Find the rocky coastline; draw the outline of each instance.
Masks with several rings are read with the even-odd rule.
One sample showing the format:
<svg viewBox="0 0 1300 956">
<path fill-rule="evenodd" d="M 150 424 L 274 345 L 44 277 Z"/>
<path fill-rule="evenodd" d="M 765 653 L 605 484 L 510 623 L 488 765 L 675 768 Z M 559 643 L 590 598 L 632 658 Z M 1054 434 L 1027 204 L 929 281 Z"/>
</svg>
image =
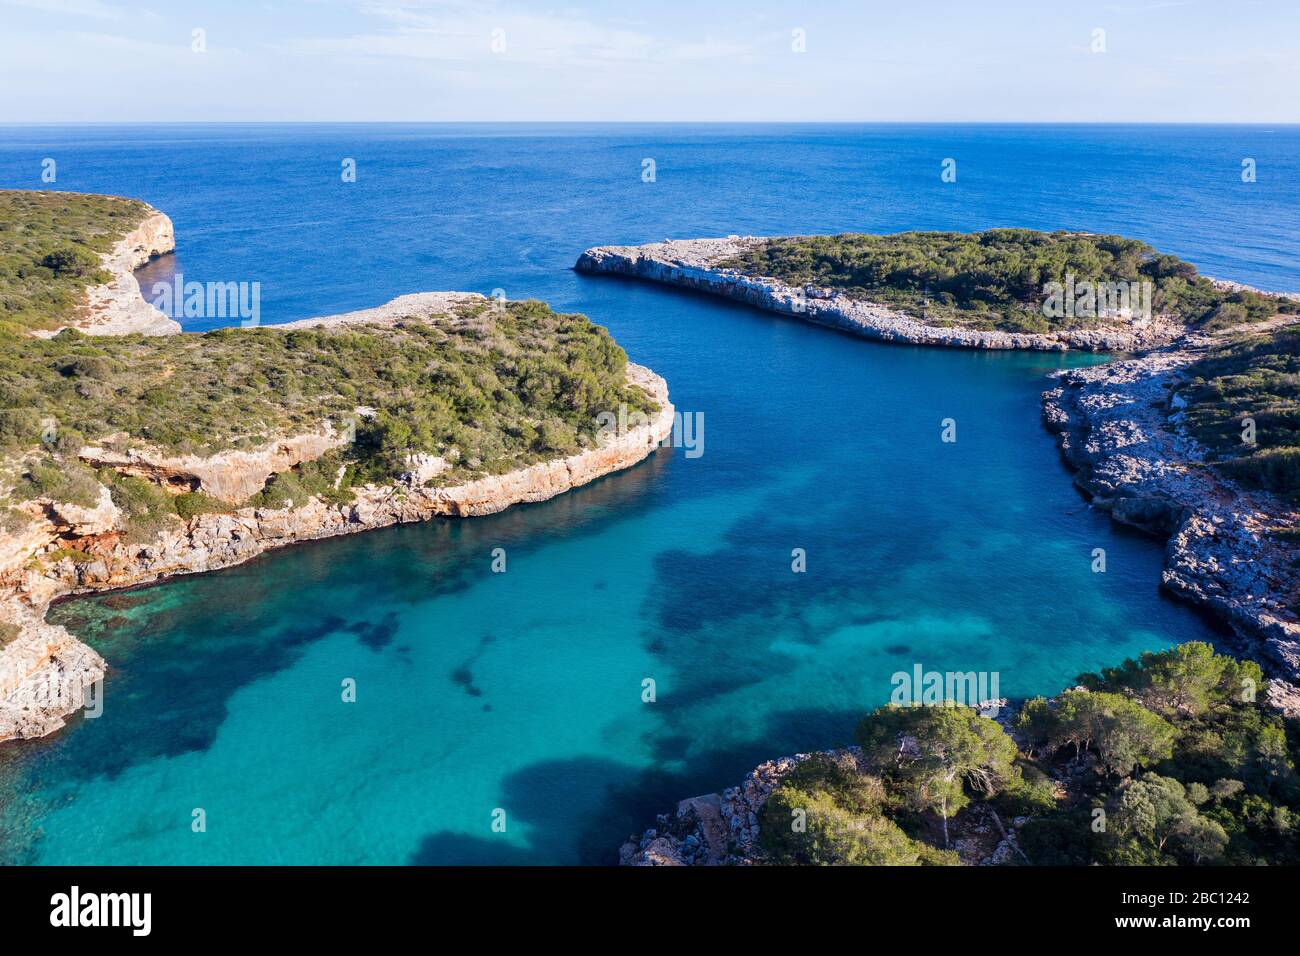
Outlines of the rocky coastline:
<svg viewBox="0 0 1300 956">
<path fill-rule="evenodd" d="M 1021 333 L 928 325 L 906 314 L 877 303 L 855 299 L 837 291 L 810 286 L 796 288 L 774 278 L 750 276 L 733 269 L 719 268 L 716 264 L 743 253 L 765 240 L 761 237 L 731 236 L 724 238 L 673 240 L 636 246 L 604 246 L 587 249 L 573 267 L 580 273 L 617 275 L 648 280 L 714 294 L 763 309 L 874 340 L 898 343 L 975 349 L 1140 351 L 1172 342 L 1185 332 L 1184 325 L 1159 314 L 1144 322 L 1140 320 L 1104 328 L 1079 329 L 1048 333 Z"/>
<path fill-rule="evenodd" d="M 113 249 L 102 258 L 102 268 L 111 275 L 108 281 L 88 289 L 85 317 L 67 325 L 89 335 L 126 335 L 136 333 L 151 335 L 167 335 L 181 332 L 181 326 L 144 299 L 134 271 L 152 259 L 173 251 L 175 247 L 174 228 L 171 218 L 149 206 L 148 211 L 142 221 L 116 243 Z M 35 333 L 45 337 L 54 336 L 60 329 Z"/>
<path fill-rule="evenodd" d="M 975 348 L 1074 349 L 1144 353 L 1139 357 L 1052 374 L 1054 385 L 1043 393 L 1043 423 L 1054 434 L 1079 491 L 1114 520 L 1168 540 L 1161 587 L 1206 612 L 1230 630 L 1223 643 L 1260 663 L 1269 679 L 1265 693 L 1270 704 L 1288 716 L 1300 716 L 1300 547 L 1285 530 L 1300 527 L 1300 512 L 1274 495 L 1244 488 L 1208 466 L 1205 450 L 1181 428 L 1179 389 L 1189 381 L 1186 372 L 1218 339 L 1159 318 L 1144 330 L 1026 335 L 929 327 L 889 309 L 821 289 L 792 287 L 771 278 L 753 277 L 712 265 L 748 250 L 761 239 L 735 236 L 722 239 L 668 241 L 640 246 L 593 247 L 582 254 L 574 268 L 581 273 L 629 276 L 699 290 L 880 341 Z M 738 787 L 681 801 L 673 813 L 660 815 L 658 825 L 620 848 L 621 865 L 748 865 L 762 860 L 757 841 L 758 811 L 782 778 L 812 754 L 794 754 L 759 764 Z M 1016 852 L 1014 820 L 1007 826 L 994 820 L 1000 840 L 990 856 L 967 862 L 1000 862 Z M 822 752 L 834 760 L 857 760 L 854 748 Z M 1210 280 L 1223 288 L 1260 291 L 1225 280 Z M 989 832 L 987 821 L 976 821 L 974 831 Z M 1296 321 L 1279 318 L 1270 327 Z"/>
<path fill-rule="evenodd" d="M 466 517 L 492 514 L 519 503 L 540 502 L 644 460 L 671 434 L 674 413 L 665 380 L 648 369 L 629 363 L 628 381 L 648 392 L 661 408 L 650 422 L 608 439 L 599 447 L 499 475 L 448 486 L 426 486 L 417 482 L 356 489 L 355 501 L 335 506 L 314 498 L 301 507 L 240 509 L 230 513 L 203 514 L 178 523 L 147 544 L 129 544 L 122 538 L 122 516 L 107 495 L 95 510 L 45 502 L 42 521 L 30 527 L 20 541 L 0 534 L 0 604 L 5 619 L 19 622 L 20 634 L 0 651 L 0 739 L 43 736 L 62 727 L 67 716 L 82 708 L 88 687 L 104 677 L 105 661 L 66 630 L 44 622 L 44 614 L 53 600 L 71 594 L 124 588 L 240 564 L 273 549 L 296 543 L 440 517 Z M 42 554 L 62 556 L 36 565 L 31 558 Z"/>
<path fill-rule="evenodd" d="M 1108 512 L 1113 520 L 1168 539 L 1161 585 L 1172 594 L 1206 611 L 1231 628 L 1237 649 L 1266 667 L 1269 699 L 1286 714 L 1300 715 L 1300 548 L 1287 530 L 1300 526 L 1300 511 L 1270 493 L 1244 488 L 1207 464 L 1205 450 L 1181 428 L 1179 389 L 1189 381 L 1186 371 L 1215 342 L 1214 336 L 1193 333 L 1174 346 L 1131 359 L 1088 368 L 1054 372 L 1055 386 L 1043 393 L 1043 422 L 1056 435 L 1065 462 L 1074 472 L 1074 482 L 1093 505 Z"/>
<path fill-rule="evenodd" d="M 441 460 L 414 462 L 411 473 L 392 485 L 356 487 L 353 501 L 335 505 L 314 497 L 298 507 L 247 507 L 175 520 L 150 542 L 129 542 L 124 535 L 125 519 L 105 487 L 93 508 L 42 499 L 29 504 L 29 523 L 12 533 L 0 527 L 0 621 L 17 630 L 0 641 L 0 740 L 40 737 L 55 731 L 86 704 L 90 688 L 105 677 L 106 661 L 64 629 L 43 620 L 52 601 L 68 595 L 138 586 L 181 575 L 230 567 L 291 544 L 434 518 L 489 515 L 520 503 L 543 501 L 644 460 L 671 434 L 675 415 L 665 380 L 650 370 L 629 362 L 626 382 L 646 392 L 660 408 L 651 420 L 600 440 L 599 446 L 504 473 L 453 484 L 438 484 Z M 326 426 L 318 432 L 286 436 L 252 451 L 229 451 L 207 457 L 83 447 L 78 456 L 87 463 L 175 488 L 200 491 L 216 500 L 236 505 L 262 489 L 271 475 L 285 472 L 346 442 Z M 172 224 L 164 214 L 152 210 L 103 260 L 114 279 L 89 291 L 89 319 L 75 327 L 89 335 L 177 334 L 181 327 L 145 302 L 131 270 L 174 246 Z M 435 319 L 460 303 L 484 298 L 472 293 L 436 292 L 402 296 L 377 308 L 289 323 L 285 327 L 390 323 L 419 314 Z"/>
<path fill-rule="evenodd" d="M 857 746 L 810 753 L 792 754 L 762 763 L 749 772 L 739 784 L 720 791 L 680 801 L 673 812 L 658 815 L 656 826 L 628 839 L 619 849 L 620 866 L 751 866 L 764 864 L 764 854 L 759 839 L 761 810 L 774 790 L 801 763 L 816 758 L 829 760 L 852 772 L 863 773 L 869 771 Z M 963 863 L 970 865 L 1001 865 L 1023 856 L 1018 839 L 1018 830 L 1028 819 L 1021 816 L 1004 821 L 989 806 L 971 806 L 953 845 Z M 1002 700 L 998 721 L 1008 728 L 1013 714 Z"/>
</svg>

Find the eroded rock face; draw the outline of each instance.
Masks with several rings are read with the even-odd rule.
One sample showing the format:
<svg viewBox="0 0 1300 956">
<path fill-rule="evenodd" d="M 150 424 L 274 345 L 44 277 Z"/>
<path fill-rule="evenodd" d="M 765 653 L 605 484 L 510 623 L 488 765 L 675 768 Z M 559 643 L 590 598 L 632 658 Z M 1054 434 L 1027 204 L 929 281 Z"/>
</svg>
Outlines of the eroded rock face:
<svg viewBox="0 0 1300 956">
<path fill-rule="evenodd" d="M 211 456 L 169 456 L 145 449 L 122 452 L 107 448 L 87 447 L 81 449 L 78 456 L 95 467 L 110 467 L 120 473 L 142 477 L 177 491 L 195 490 L 227 503 L 241 504 L 262 490 L 269 478 L 305 462 L 314 461 L 329 451 L 347 444 L 347 437 L 330 430 L 279 439 L 255 450 L 222 452 Z"/>
<path fill-rule="evenodd" d="M 80 708 L 84 689 L 103 677 L 104 661 L 62 628 L 46 624 L 42 619 L 49 602 L 61 594 L 138 585 L 173 575 L 226 568 L 287 544 L 444 516 L 469 516 L 495 513 L 517 503 L 542 501 L 645 459 L 672 433 L 674 414 L 665 380 L 646 368 L 628 364 L 628 382 L 646 390 L 661 408 L 651 421 L 575 455 L 456 485 L 424 487 L 422 482 L 358 488 L 354 502 L 337 506 L 313 499 L 299 509 L 244 508 L 229 514 L 203 514 L 184 522 L 177 519 L 154 540 L 144 545 L 128 543 L 112 531 L 114 519 L 106 512 L 84 513 L 61 505 L 54 509 L 63 516 L 60 523 L 45 522 L 37 546 L 23 553 L 0 578 L 0 620 L 20 623 L 23 633 L 0 652 L 0 740 L 41 735 L 62 727 L 64 717 Z M 52 551 L 67 544 L 78 551 L 39 571 L 25 566 L 33 551 Z M 88 537 L 65 541 L 73 527 L 86 529 Z M 211 486 L 223 490 L 232 480 Z"/>
<path fill-rule="evenodd" d="M 47 520 L 51 523 L 56 534 L 74 538 L 89 537 L 110 534 L 121 530 L 122 514 L 113 501 L 109 488 L 101 486 L 99 490 L 99 500 L 94 507 L 86 507 L 63 502 L 51 501 L 45 504 Z"/>
<path fill-rule="evenodd" d="M 1300 548 L 1279 532 L 1300 525 L 1300 513 L 1275 496 L 1242 488 L 1205 464 L 1204 451 L 1177 426 L 1177 391 L 1185 382 L 1184 370 L 1201 357 L 1213 338 L 1195 334 L 1180 345 L 1128 361 L 1055 373 L 1056 386 L 1044 393 L 1044 422 L 1057 436 L 1065 461 L 1076 470 L 1075 483 L 1114 519 L 1168 539 L 1162 585 L 1171 592 L 1210 611 L 1233 628 L 1241 646 L 1240 652 L 1261 662 L 1272 677 L 1269 698 L 1285 712 L 1300 715 Z"/>
<path fill-rule="evenodd" d="M 813 287 L 792 287 L 774 278 L 749 276 L 732 269 L 720 269 L 714 264 L 748 251 L 764 240 L 760 237 L 735 237 L 668 241 L 637 246 L 607 246 L 590 248 L 580 256 L 574 268 L 582 273 L 626 275 L 716 294 L 772 311 L 876 340 L 979 349 L 1138 351 L 1172 342 L 1186 331 L 1183 326 L 1167 316 L 1154 316 L 1147 322 L 1118 320 L 1110 327 L 1043 333 L 1017 333 L 931 326 L 886 306 L 852 298 L 835 291 Z"/>
<path fill-rule="evenodd" d="M 48 624 L 40 620 L 44 610 L 27 607 L 15 592 L 0 592 L 0 619 L 21 627 L 19 636 L 0 650 L 0 740 L 44 736 L 63 727 L 67 716 L 83 708 L 94 697 L 92 689 L 104 677 L 105 665 L 100 656 L 61 627 Z"/>
</svg>

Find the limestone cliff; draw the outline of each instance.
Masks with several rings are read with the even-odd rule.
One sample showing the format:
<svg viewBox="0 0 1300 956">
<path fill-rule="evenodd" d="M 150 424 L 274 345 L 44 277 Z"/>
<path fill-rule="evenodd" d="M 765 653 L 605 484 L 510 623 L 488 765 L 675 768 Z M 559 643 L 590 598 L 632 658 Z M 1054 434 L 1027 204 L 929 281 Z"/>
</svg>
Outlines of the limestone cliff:
<svg viewBox="0 0 1300 956">
<path fill-rule="evenodd" d="M 173 224 L 167 215 L 151 208 L 144 219 L 133 229 L 119 240 L 111 251 L 103 256 L 102 267 L 112 276 L 107 282 L 89 289 L 86 315 L 71 326 L 87 334 L 98 335 L 123 335 L 137 333 L 152 335 L 174 334 L 181 331 L 181 326 L 145 300 L 133 271 L 154 257 L 173 251 L 175 247 Z M 53 336 L 58 330 L 36 333 L 43 336 Z"/>
<path fill-rule="evenodd" d="M 121 474 L 136 475 L 177 491 L 195 490 L 221 501 L 233 504 L 243 503 L 262 489 L 272 475 L 284 472 L 302 463 L 315 460 L 327 452 L 347 444 L 347 438 L 324 426 L 321 431 L 289 436 L 265 444 L 254 450 L 227 451 L 207 457 L 195 455 L 174 456 L 146 449 L 118 450 L 93 446 L 82 447 L 78 457 L 97 468 L 108 467 Z"/>
</svg>

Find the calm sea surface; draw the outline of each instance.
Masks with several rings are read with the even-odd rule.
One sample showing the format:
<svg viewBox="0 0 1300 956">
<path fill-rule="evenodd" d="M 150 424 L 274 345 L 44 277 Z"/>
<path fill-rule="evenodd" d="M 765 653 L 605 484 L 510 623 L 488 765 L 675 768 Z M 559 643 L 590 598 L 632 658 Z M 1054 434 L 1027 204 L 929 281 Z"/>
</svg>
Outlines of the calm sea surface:
<svg viewBox="0 0 1300 956">
<path fill-rule="evenodd" d="M 415 290 L 462 289 L 541 298 L 605 324 L 634 359 L 666 375 L 680 410 L 704 413 L 704 455 L 664 449 L 643 464 L 550 502 L 471 521 L 439 521 L 295 547 L 240 567 L 123 595 L 69 601 L 52 612 L 110 661 L 104 714 L 44 740 L 0 747 L 0 861 L 52 863 L 611 863 L 620 840 L 683 797 L 733 784 L 760 758 L 849 741 L 858 715 L 888 699 L 891 673 L 912 669 L 997 671 L 1003 695 L 1054 692 L 1079 672 L 1178 641 L 1213 637 L 1198 616 L 1157 593 L 1162 546 L 1118 528 L 1081 502 L 1038 415 L 1047 372 L 1088 359 L 881 346 L 705 297 L 569 271 L 585 246 L 708 235 L 1026 226 L 1126 233 L 1193 261 L 1207 273 L 1274 289 L 1300 289 L 1300 129 L 1293 127 L 761 126 L 321 126 L 0 127 L 0 187 L 39 188 L 42 159 L 56 159 L 59 189 L 134 195 L 170 214 L 179 250 L 148 268 L 145 278 L 260 282 L 263 323 L 362 308 Z M 508 573 L 489 573 L 495 547 L 507 549 Z M 939 442 L 944 417 L 957 419 L 958 442 Z M 958 160 L 958 182 L 939 181 L 943 158 Z M 1090 573 L 1092 549 L 1107 549 L 1107 573 Z M 1242 158 L 1256 159 L 1258 182 L 1241 183 Z M 807 573 L 790 572 L 793 548 L 807 551 Z M 356 679 L 357 702 L 341 702 L 343 679 Z M 657 182 L 641 181 L 642 159 L 655 159 Z M 345 158 L 357 161 L 357 182 L 340 181 Z M 642 703 L 643 679 L 656 681 L 657 701 Z M 191 832 L 196 808 L 206 813 L 206 833 Z"/>
</svg>

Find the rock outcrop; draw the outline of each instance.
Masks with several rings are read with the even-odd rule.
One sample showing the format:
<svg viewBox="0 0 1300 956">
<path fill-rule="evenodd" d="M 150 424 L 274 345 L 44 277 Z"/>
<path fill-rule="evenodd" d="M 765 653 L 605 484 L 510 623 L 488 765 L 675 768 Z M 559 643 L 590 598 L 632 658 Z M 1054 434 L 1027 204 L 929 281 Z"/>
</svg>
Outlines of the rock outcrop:
<svg viewBox="0 0 1300 956">
<path fill-rule="evenodd" d="M 770 277 L 752 276 L 716 265 L 765 241 L 760 237 L 735 237 L 668 241 L 637 246 L 607 246 L 590 248 L 579 257 L 574 269 L 587 274 L 613 274 L 645 279 L 715 294 L 774 312 L 879 341 L 981 349 L 1139 351 L 1172 342 L 1186 331 L 1184 326 L 1168 317 L 1158 315 L 1146 320 L 1116 320 L 1111 326 L 1046 333 L 1020 333 L 927 325 L 906 314 L 877 303 L 854 299 L 841 293 L 812 286 L 794 287 Z"/>
<path fill-rule="evenodd" d="M 800 753 L 766 761 L 752 770 L 737 786 L 680 801 L 672 814 L 659 814 L 656 826 L 628 839 L 619 849 L 620 866 L 753 865 L 764 862 L 760 841 L 760 812 L 774 790 L 799 764 L 814 758 L 827 759 L 854 773 L 868 772 L 860 748 L 855 746 L 812 753 Z M 1015 821 L 1009 830 L 994 816 L 1001 840 L 983 841 L 977 839 L 993 829 L 982 820 L 985 811 L 979 808 L 980 820 L 970 822 L 971 837 L 954 843 L 964 862 L 984 864 L 1000 863 L 1013 852 L 1017 854 Z M 983 701 L 978 706 L 981 713 L 1011 733 L 1015 710 L 1006 698 Z M 988 842 L 988 853 L 983 852 L 978 843 Z"/>
<path fill-rule="evenodd" d="M 1097 507 L 1107 510 L 1115 520 L 1168 538 L 1162 584 L 1170 592 L 1211 612 L 1234 629 L 1243 653 L 1263 663 L 1271 676 L 1269 698 L 1286 713 L 1300 714 L 1300 550 L 1293 537 L 1300 513 L 1273 495 L 1240 487 L 1206 464 L 1204 449 L 1181 430 L 1178 391 L 1186 381 L 1185 370 L 1213 344 L 1214 337 L 1196 334 L 1176 346 L 1130 360 L 1053 373 L 1057 385 L 1044 393 L 1044 422 L 1057 436 L 1065 462 L 1075 471 L 1075 482 Z"/>
<path fill-rule="evenodd" d="M 714 793 L 681 800 L 673 814 L 660 814 L 655 827 L 627 840 L 619 850 L 619 864 L 628 866 L 752 865 L 763 860 L 759 842 L 759 813 L 773 791 L 799 764 L 814 757 L 825 757 L 860 771 L 861 751 L 856 747 L 792 755 L 765 762 L 751 771 L 739 785 Z"/>
<path fill-rule="evenodd" d="M 316 460 L 329 451 L 347 444 L 347 437 L 330 429 L 281 438 L 252 450 L 225 451 L 211 456 L 172 456 L 145 449 L 118 450 L 90 446 L 81 448 L 78 457 L 95 467 L 108 467 L 120 473 L 141 477 L 176 491 L 200 491 L 217 500 L 240 505 L 261 490 L 272 475 L 287 471 L 302 463 Z"/>
<path fill-rule="evenodd" d="M 134 271 L 154 257 L 173 251 L 175 247 L 173 223 L 165 214 L 151 208 L 144 219 L 103 257 L 103 268 L 112 275 L 108 282 L 88 290 L 88 299 L 85 318 L 71 325 L 84 333 L 94 335 L 123 335 L 137 333 L 152 335 L 166 335 L 181 332 L 181 326 L 144 299 Z M 55 330 L 35 334 L 46 336 L 57 334 Z"/>
</svg>

